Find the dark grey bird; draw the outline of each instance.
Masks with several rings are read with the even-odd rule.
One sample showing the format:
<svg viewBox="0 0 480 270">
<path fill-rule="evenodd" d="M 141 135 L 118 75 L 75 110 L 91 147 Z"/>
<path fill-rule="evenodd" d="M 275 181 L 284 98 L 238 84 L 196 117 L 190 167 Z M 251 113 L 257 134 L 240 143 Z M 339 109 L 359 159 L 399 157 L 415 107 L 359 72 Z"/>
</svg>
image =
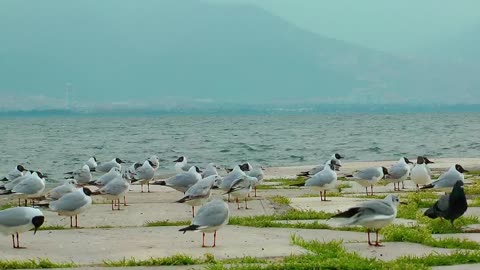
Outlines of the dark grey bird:
<svg viewBox="0 0 480 270">
<path fill-rule="evenodd" d="M 425 211 L 424 215 L 430 218 L 434 219 L 438 217 L 445 219 L 450 221 L 453 225 L 455 220 L 462 216 L 466 211 L 468 207 L 466 198 L 464 190 L 464 186 L 463 181 L 460 180 L 455 183 L 451 193 L 447 195 L 443 195 L 434 205 Z"/>
</svg>

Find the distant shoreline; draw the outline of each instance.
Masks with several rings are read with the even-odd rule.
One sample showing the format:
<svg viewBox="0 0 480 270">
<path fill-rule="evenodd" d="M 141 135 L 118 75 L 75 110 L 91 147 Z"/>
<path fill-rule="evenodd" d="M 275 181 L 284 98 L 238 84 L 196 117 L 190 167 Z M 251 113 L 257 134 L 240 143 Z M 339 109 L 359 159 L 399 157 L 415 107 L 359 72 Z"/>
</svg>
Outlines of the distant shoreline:
<svg viewBox="0 0 480 270">
<path fill-rule="evenodd" d="M 62 110 L 64 109 L 20 111 L 10 110 L 0 111 L 0 117 L 4 118 L 11 117 L 49 117 L 53 116 L 68 117 L 94 117 L 117 116 L 126 117 L 131 116 L 135 117 L 142 116 L 195 116 L 193 115 L 209 116 L 268 115 L 307 115 L 330 114 L 397 114 L 401 113 L 405 114 L 426 113 L 480 113 L 480 104 L 430 105 L 423 105 L 419 104 L 411 105 L 389 104 L 364 105 L 362 104 L 315 104 L 281 105 L 263 104 L 265 105 L 240 105 L 236 104 L 229 107 L 227 103 L 225 106 L 214 104 L 210 108 L 206 107 L 192 108 L 146 109 L 122 109 Z"/>
</svg>

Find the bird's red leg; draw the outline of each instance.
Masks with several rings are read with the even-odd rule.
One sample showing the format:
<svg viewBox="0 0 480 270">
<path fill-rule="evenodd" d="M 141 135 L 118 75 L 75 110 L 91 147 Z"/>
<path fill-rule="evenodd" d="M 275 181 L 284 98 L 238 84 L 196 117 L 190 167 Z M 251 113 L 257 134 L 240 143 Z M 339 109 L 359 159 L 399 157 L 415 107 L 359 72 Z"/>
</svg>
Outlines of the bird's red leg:
<svg viewBox="0 0 480 270">
<path fill-rule="evenodd" d="M 17 248 L 20 248 L 19 241 L 19 235 L 17 231 L 16 235 L 17 241 Z"/>
<path fill-rule="evenodd" d="M 382 246 L 384 245 L 381 245 L 378 238 L 379 238 L 378 236 L 379 232 L 379 229 L 377 229 L 376 232 L 376 239 L 375 246 L 379 247 Z"/>
<path fill-rule="evenodd" d="M 364 187 L 366 188 L 366 195 L 369 196 L 368 189 L 368 187 Z"/>
<path fill-rule="evenodd" d="M 237 197 L 236 199 L 237 205 L 237 209 L 240 209 L 239 199 Z"/>
<path fill-rule="evenodd" d="M 245 209 L 249 209 L 248 206 L 247 202 L 247 198 L 245 198 Z"/>
<path fill-rule="evenodd" d="M 16 235 L 12 234 L 12 238 L 13 246 L 14 250 L 16 248 L 15 241 L 15 236 Z"/>
<path fill-rule="evenodd" d="M 192 207 L 192 214 L 194 218 L 195 216 L 195 209 L 193 205 Z"/>
<path fill-rule="evenodd" d="M 203 231 L 202 235 L 203 233 L 202 240 L 202 247 L 206 247 L 205 244 L 205 234 Z"/>
<path fill-rule="evenodd" d="M 75 215 L 75 227 L 78 228 L 78 215 Z"/>
<path fill-rule="evenodd" d="M 147 182 L 147 192 L 150 193 L 149 183 L 151 182 Z"/>
<path fill-rule="evenodd" d="M 257 197 L 257 188 L 255 185 L 254 190 L 254 197 Z"/>
<path fill-rule="evenodd" d="M 374 245 L 371 243 L 370 236 L 370 229 L 367 229 L 367 237 L 369 246 L 370 246 Z"/>
<path fill-rule="evenodd" d="M 371 195 L 373 196 L 374 195 L 373 192 L 373 185 L 371 185 Z"/>
<path fill-rule="evenodd" d="M 124 195 L 123 199 L 124 197 L 124 206 L 127 206 L 126 200 L 126 196 Z"/>
<path fill-rule="evenodd" d="M 114 209 L 114 202 L 112 199 L 111 204 L 112 212 Z"/>
<path fill-rule="evenodd" d="M 216 230 L 214 233 L 214 240 L 212 248 L 213 247 L 217 246 L 216 245 Z"/>
<path fill-rule="evenodd" d="M 141 184 L 141 193 L 144 193 L 143 186 L 143 184 Z"/>
<path fill-rule="evenodd" d="M 73 226 L 73 216 L 70 216 L 70 228 L 74 227 Z"/>
<path fill-rule="evenodd" d="M 117 208 L 117 210 L 120 210 L 120 199 L 117 199 L 118 203 Z"/>
<path fill-rule="evenodd" d="M 21 204 L 21 200 L 22 199 L 18 198 L 18 205 L 20 208 Z"/>
</svg>

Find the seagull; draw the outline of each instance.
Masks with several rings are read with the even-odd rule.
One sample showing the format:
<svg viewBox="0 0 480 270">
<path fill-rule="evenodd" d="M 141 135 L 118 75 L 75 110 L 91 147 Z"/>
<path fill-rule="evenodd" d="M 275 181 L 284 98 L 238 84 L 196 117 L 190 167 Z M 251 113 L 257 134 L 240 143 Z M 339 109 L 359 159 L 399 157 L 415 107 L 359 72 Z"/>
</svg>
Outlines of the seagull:
<svg viewBox="0 0 480 270">
<path fill-rule="evenodd" d="M 187 157 L 183 156 L 180 157 L 174 161 L 175 163 L 175 171 L 178 173 L 184 172 L 189 170 L 191 166 L 188 165 Z"/>
<path fill-rule="evenodd" d="M 402 157 L 398 162 L 390 167 L 388 171 L 388 179 L 391 179 L 394 185 L 394 191 L 400 191 L 400 182 L 402 182 L 402 187 L 403 185 L 403 181 L 406 180 L 410 173 L 410 166 L 407 164 L 413 164 L 408 158 L 404 157 Z"/>
<path fill-rule="evenodd" d="M 125 195 L 128 191 L 130 185 L 128 181 L 125 179 L 119 174 L 112 180 L 106 185 L 101 188 L 97 191 L 96 192 L 92 192 L 92 195 L 101 195 L 108 199 L 109 200 L 111 200 L 112 210 L 116 210 L 114 208 L 114 200 L 116 204 L 118 200 L 118 205 L 117 210 L 120 210 L 120 198 Z"/>
<path fill-rule="evenodd" d="M 147 183 L 147 192 L 150 192 L 149 185 L 150 187 L 150 181 L 154 179 L 153 178 L 155 173 L 155 169 L 153 168 L 154 164 L 151 160 L 146 160 L 143 164 L 135 168 L 133 175 L 133 178 L 132 183 L 138 181 L 141 185 L 141 191 L 143 194 L 143 185 Z"/>
<path fill-rule="evenodd" d="M 431 172 L 428 166 L 427 165 L 427 159 L 429 163 L 434 163 L 422 156 L 418 156 L 417 158 L 417 162 L 411 171 L 410 179 L 416 184 L 417 189 L 419 189 L 419 185 L 423 185 L 424 186 L 430 183 L 431 181 Z"/>
<path fill-rule="evenodd" d="M 310 177 L 318 173 L 324 169 L 325 164 L 320 164 L 308 171 L 302 172 L 298 174 L 297 175 L 297 176 L 302 177 Z M 329 162 L 334 165 L 334 170 L 338 172 L 341 167 L 342 166 L 339 160 L 340 159 L 332 158 L 326 162 Z M 331 157 L 333 157 L 339 154 L 335 154 Z"/>
<path fill-rule="evenodd" d="M 44 222 L 44 216 L 42 212 L 38 209 L 30 207 L 16 207 L 0 211 L 0 232 L 5 235 L 12 235 L 13 248 L 21 248 L 19 242 L 19 234 L 34 229 L 34 233 L 35 235 L 37 230 Z"/>
<path fill-rule="evenodd" d="M 468 171 L 464 169 L 461 165 L 457 164 L 455 164 L 446 172 L 441 175 L 438 179 L 430 184 L 423 187 L 420 189 L 427 189 L 431 188 L 438 189 L 449 189 L 453 187 L 458 180 L 464 181 L 464 177 L 463 173 Z"/>
<path fill-rule="evenodd" d="M 373 197 L 373 185 L 383 178 L 387 175 L 388 175 L 388 170 L 384 167 L 371 167 L 354 173 L 353 176 L 355 181 L 364 187 L 365 187 L 367 195 L 368 197 L 368 186 L 372 187 L 371 188 L 371 194 Z"/>
<path fill-rule="evenodd" d="M 18 177 L 11 181 L 9 181 L 5 183 L 1 186 L 0 187 L 1 190 L 4 190 L 1 195 L 10 194 L 12 193 L 12 189 L 18 184 L 24 180 L 30 177 L 32 173 L 32 171 L 26 171 L 23 175 L 23 176 Z"/>
<path fill-rule="evenodd" d="M 96 157 L 94 156 L 93 156 L 89 158 L 85 164 L 86 165 L 88 166 L 90 171 L 95 171 L 97 166 L 98 166 Z"/>
<path fill-rule="evenodd" d="M 434 219 L 438 217 L 443 218 L 450 221 L 453 226 L 455 220 L 462 216 L 466 211 L 468 207 L 463 185 L 464 185 L 462 181 L 458 180 L 454 185 L 452 191 L 449 195 L 444 195 L 431 207 L 425 211 L 424 215 L 430 218 Z"/>
<path fill-rule="evenodd" d="M 193 219 L 192 224 L 187 227 L 180 229 L 184 234 L 187 231 L 201 231 L 203 234 L 202 247 L 206 247 L 205 242 L 205 233 L 214 233 L 214 241 L 212 247 L 216 247 L 216 232 L 222 227 L 228 223 L 229 219 L 229 209 L 227 203 L 220 199 L 215 199 L 202 206 L 198 211 L 197 216 Z"/>
<path fill-rule="evenodd" d="M 77 181 L 73 179 L 68 179 L 61 185 L 54 188 L 47 192 L 45 196 L 47 199 L 56 200 L 60 199 L 63 195 L 73 192 L 77 189 L 76 184 L 77 186 Z"/>
<path fill-rule="evenodd" d="M 109 172 L 108 172 L 100 177 L 98 180 L 90 182 L 90 184 L 96 185 L 103 186 L 107 185 L 108 183 L 117 177 L 122 175 L 121 174 L 120 169 L 116 167 L 112 167 Z"/>
<path fill-rule="evenodd" d="M 322 170 L 314 175 L 310 178 L 304 183 L 295 184 L 291 186 L 304 186 L 320 192 L 320 197 L 321 201 L 327 201 L 326 196 L 326 191 L 335 188 L 337 181 L 337 175 L 335 171 L 334 160 L 332 160 L 327 162 Z"/>
<path fill-rule="evenodd" d="M 37 198 L 42 195 L 45 189 L 45 177 L 41 172 L 35 171 L 30 176 L 23 180 L 19 183 L 12 189 L 12 193 L 17 193 L 19 200 L 24 198 L 26 207 L 27 203 L 27 199 L 33 199 Z"/>
<path fill-rule="evenodd" d="M 216 165 L 213 163 L 209 163 L 206 167 L 204 171 L 201 173 L 202 177 L 202 178 L 206 178 L 213 175 L 217 175 L 218 177 L 218 173 Z"/>
<path fill-rule="evenodd" d="M 234 181 L 246 175 L 244 171 L 243 172 L 239 165 L 238 165 L 234 167 L 232 171 L 227 174 L 223 179 L 220 185 L 220 188 L 225 191 L 228 191 L 230 188 L 233 182 Z"/>
<path fill-rule="evenodd" d="M 204 204 L 211 196 L 211 189 L 218 183 L 221 178 L 217 175 L 211 175 L 199 181 L 193 185 L 185 192 L 185 196 L 181 199 L 176 202 L 179 203 L 186 203 L 192 207 L 192 212 L 194 218 L 195 216 L 195 206 L 199 206 Z"/>
<path fill-rule="evenodd" d="M 257 185 L 258 185 L 263 181 L 265 174 L 264 176 L 264 172 L 261 166 L 257 166 L 246 172 L 246 173 L 248 176 L 256 178 L 257 180 L 254 184 L 254 197 L 257 197 Z"/>
<path fill-rule="evenodd" d="M 258 180 L 254 177 L 251 177 L 247 175 L 243 175 L 238 179 L 233 181 L 231 186 L 230 188 L 226 193 L 226 194 L 230 194 L 234 197 L 236 198 L 237 205 L 237 209 L 240 209 L 240 206 L 239 199 L 245 199 L 245 209 L 249 209 L 247 203 L 247 197 L 250 192 L 251 192 L 252 188 Z"/>
<path fill-rule="evenodd" d="M 71 176 L 76 180 L 79 185 L 84 185 L 89 184 L 92 180 L 92 176 L 90 167 L 86 164 L 79 169 L 71 173 Z"/>
<path fill-rule="evenodd" d="M 124 163 L 121 159 L 117 158 L 115 158 L 110 161 L 105 163 L 98 164 L 97 168 L 96 166 L 96 171 L 98 172 L 102 172 L 106 173 L 110 171 L 114 167 L 119 169 L 120 171 L 121 169 L 121 164 Z"/>
<path fill-rule="evenodd" d="M 49 206 L 50 210 L 57 212 L 61 216 L 70 216 L 70 227 L 73 227 L 73 216 L 75 216 L 75 227 L 78 228 L 78 215 L 84 212 L 87 208 L 91 206 L 92 202 L 92 198 L 89 196 L 93 193 L 88 188 L 85 187 L 77 189 L 73 192 L 66 194 L 56 201 L 51 202 Z"/>
<path fill-rule="evenodd" d="M 21 165 L 17 165 L 14 169 L 7 174 L 7 176 L 6 176 L 2 179 L 0 181 L 13 181 L 18 178 L 22 176 L 26 173 L 27 170 Z"/>
<path fill-rule="evenodd" d="M 398 195 L 389 195 L 382 200 L 371 200 L 363 203 L 356 207 L 351 208 L 344 212 L 334 215 L 333 218 L 344 218 L 346 219 L 343 225 L 360 225 L 367 228 L 368 242 L 369 246 L 381 246 L 381 245 L 378 239 L 378 233 L 381 228 L 393 222 L 396 217 L 398 204 L 400 203 Z M 376 240 L 374 245 L 370 239 L 370 232 L 373 230 L 376 234 Z"/>
<path fill-rule="evenodd" d="M 170 187 L 178 191 L 185 193 L 189 188 L 202 179 L 201 174 L 200 176 L 200 171 L 197 166 L 193 166 L 186 172 L 182 172 L 164 181 L 157 181 L 152 184 L 157 185 L 162 185 Z"/>
</svg>

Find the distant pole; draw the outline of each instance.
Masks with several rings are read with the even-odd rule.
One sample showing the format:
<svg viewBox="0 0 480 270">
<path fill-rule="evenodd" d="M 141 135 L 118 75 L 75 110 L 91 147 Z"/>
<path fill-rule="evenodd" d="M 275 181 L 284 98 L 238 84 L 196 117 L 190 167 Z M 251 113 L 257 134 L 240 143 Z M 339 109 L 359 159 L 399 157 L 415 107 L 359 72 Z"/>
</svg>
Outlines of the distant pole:
<svg viewBox="0 0 480 270">
<path fill-rule="evenodd" d="M 65 110 L 69 110 L 70 108 L 70 102 L 69 100 L 70 96 L 69 98 L 70 93 L 71 83 L 67 82 L 65 86 Z"/>
</svg>

